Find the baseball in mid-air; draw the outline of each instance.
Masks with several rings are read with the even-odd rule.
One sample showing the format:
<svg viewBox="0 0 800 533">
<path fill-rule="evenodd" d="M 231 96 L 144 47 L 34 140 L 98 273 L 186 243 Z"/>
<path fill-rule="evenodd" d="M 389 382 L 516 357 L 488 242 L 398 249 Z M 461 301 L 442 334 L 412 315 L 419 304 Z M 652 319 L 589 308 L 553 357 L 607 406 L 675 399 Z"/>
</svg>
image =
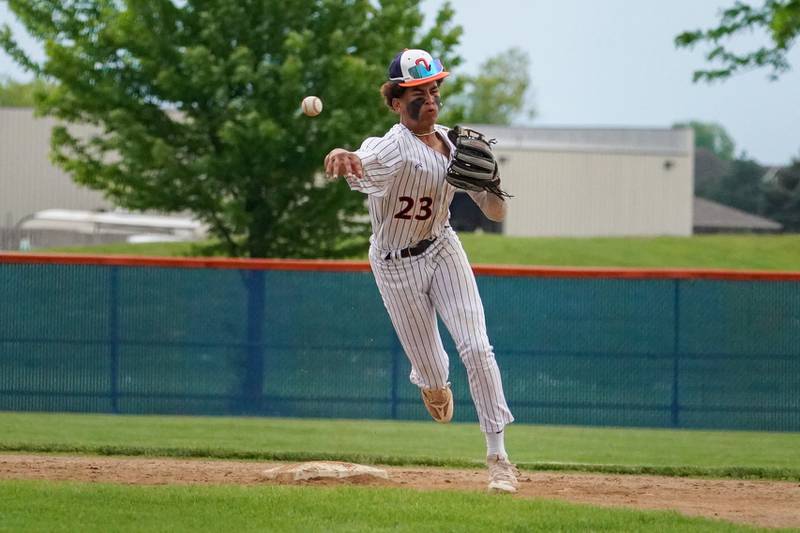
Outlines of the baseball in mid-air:
<svg viewBox="0 0 800 533">
<path fill-rule="evenodd" d="M 319 97 L 315 96 L 307 96 L 302 100 L 301 107 L 304 114 L 311 117 L 316 116 L 322 111 L 323 107 L 322 101 Z"/>
</svg>

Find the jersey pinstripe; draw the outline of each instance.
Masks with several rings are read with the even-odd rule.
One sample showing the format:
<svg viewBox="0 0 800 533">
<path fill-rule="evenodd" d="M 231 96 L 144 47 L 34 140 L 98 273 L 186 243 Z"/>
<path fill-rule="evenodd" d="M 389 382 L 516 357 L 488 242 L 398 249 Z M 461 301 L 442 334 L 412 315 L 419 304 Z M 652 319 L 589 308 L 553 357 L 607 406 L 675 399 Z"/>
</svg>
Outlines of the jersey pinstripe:
<svg viewBox="0 0 800 533">
<path fill-rule="evenodd" d="M 369 209 L 373 233 L 371 244 L 383 253 L 405 248 L 421 240 L 441 235 L 449 220 L 449 207 L 456 189 L 445 181 L 449 158 L 420 141 L 406 126 L 397 123 L 381 138 L 368 138 L 356 153 L 362 161 L 364 172 L 363 180 L 348 176 L 347 181 L 352 189 L 368 194 Z M 446 135 L 448 128 L 436 125 L 436 130 L 448 145 L 452 154 L 453 147 Z"/>
<path fill-rule="evenodd" d="M 466 370 L 471 394 L 483 432 L 497 432 L 513 420 L 505 399 L 499 370 L 486 330 L 484 311 L 473 272 L 458 237 L 449 225 L 449 207 L 456 189 L 445 180 L 450 158 L 434 150 L 420 140 L 404 125 L 396 124 L 382 138 L 368 138 L 356 153 L 362 162 L 363 178 L 346 177 L 351 189 L 367 194 L 373 232 L 370 249 L 370 263 L 382 298 L 398 337 L 411 364 L 411 381 L 422 388 L 440 388 L 449 382 L 449 360 L 438 331 L 437 312 L 451 334 Z M 435 242 L 422 254 L 404 259 L 391 253 L 436 236 Z M 453 153 L 454 148 L 447 138 L 447 128 L 437 125 L 436 130 Z"/>
<path fill-rule="evenodd" d="M 438 313 L 451 335 L 466 370 L 470 391 L 482 432 L 498 432 L 514 420 L 505 399 L 500 372 L 487 334 L 483 307 L 474 276 L 458 237 L 449 227 L 427 252 L 415 257 L 387 260 L 372 247 L 370 254 L 370 263 L 382 298 L 400 342 L 411 364 L 410 382 L 425 388 L 440 388 L 449 382 L 449 357 L 443 346 L 436 317 Z"/>
</svg>

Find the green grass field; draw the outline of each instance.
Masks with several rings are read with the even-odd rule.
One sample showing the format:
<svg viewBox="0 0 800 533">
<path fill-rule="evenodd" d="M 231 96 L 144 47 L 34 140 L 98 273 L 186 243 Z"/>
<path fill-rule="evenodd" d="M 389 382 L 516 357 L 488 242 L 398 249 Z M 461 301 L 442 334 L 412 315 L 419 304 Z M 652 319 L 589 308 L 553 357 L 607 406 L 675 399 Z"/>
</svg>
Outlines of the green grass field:
<svg viewBox="0 0 800 533">
<path fill-rule="evenodd" d="M 668 513 L 606 508 L 451 491 L 422 493 L 409 490 L 380 488 L 188 486 L 155 487 L 0 480 L 0 531 L 398 531 L 757 531 L 751 528 Z M 297 461 L 316 459 L 332 459 L 375 464 L 475 467 L 483 464 L 484 442 L 476 424 L 437 425 L 431 422 L 91 415 L 0 412 L 0 453 L 55 453 Z M 800 433 L 737 432 L 513 425 L 507 429 L 507 448 L 522 469 L 767 479 L 800 481 Z M 460 236 L 474 264 L 568 265 L 573 266 L 800 270 L 800 236 L 709 236 L 682 238 L 533 239 L 464 234 Z M 169 256 L 199 255 L 196 244 L 149 244 L 47 250 L 61 252 Z"/>
<path fill-rule="evenodd" d="M 461 239 L 473 263 L 578 266 L 677 268 L 710 268 L 800 271 L 800 235 L 763 236 L 745 235 L 725 235 L 682 237 L 636 238 L 518 238 L 489 235 L 463 234 Z"/>
<path fill-rule="evenodd" d="M 125 416 L 81 414 L 0 413 L 0 451 L 75 452 L 94 454 L 293 460 L 336 459 L 370 463 L 435 465 L 461 467 L 483 465 L 484 439 L 475 424 L 440 425 L 429 422 L 208 417 Z M 507 445 L 514 461 L 526 469 L 562 469 L 586 471 L 800 480 L 800 433 L 787 433 L 601 428 L 512 424 L 507 430 Z"/>
<path fill-rule="evenodd" d="M 673 531 L 757 531 L 751 528 L 664 512 L 595 507 L 543 500 L 528 500 L 454 491 L 430 492 L 376 487 L 196 486 L 131 486 L 66 482 L 0 481 L 0 531 L 109 531 L 153 531 Z M 0 451 L 227 458 L 263 460 L 341 459 L 369 463 L 480 466 L 484 451 L 482 437 L 475 424 L 440 425 L 431 422 L 108 415 L 0 412 Z M 561 468 L 594 471 L 775 478 L 800 480 L 797 450 L 800 446 L 800 434 L 539 426 L 513 424 L 508 429 L 507 444 L 513 459 L 526 468 L 554 470 Z"/>
<path fill-rule="evenodd" d="M 755 529 L 702 519 L 688 518 L 672 512 L 647 512 L 619 509 L 607 509 L 541 500 L 534 501 L 460 492 L 418 492 L 409 490 L 365 488 L 238 487 L 234 486 L 152 487 L 70 483 L 22 482 L 0 482 L 0 531 L 96 532 L 117 531 L 286 531 L 293 532 L 326 531 L 372 532 L 377 531 L 634 531 L 757 531 Z"/>
<path fill-rule="evenodd" d="M 621 267 L 751 269 L 759 270 L 800 270 L 800 235 L 717 235 L 686 237 L 632 238 L 519 238 L 482 234 L 462 233 L 460 237 L 473 264 L 504 264 Z M 186 243 L 130 245 L 124 244 L 92 247 L 52 249 L 47 251 L 57 252 L 165 256 L 190 256 L 199 254 L 198 244 Z M 355 259 L 367 259 L 365 254 Z"/>
</svg>

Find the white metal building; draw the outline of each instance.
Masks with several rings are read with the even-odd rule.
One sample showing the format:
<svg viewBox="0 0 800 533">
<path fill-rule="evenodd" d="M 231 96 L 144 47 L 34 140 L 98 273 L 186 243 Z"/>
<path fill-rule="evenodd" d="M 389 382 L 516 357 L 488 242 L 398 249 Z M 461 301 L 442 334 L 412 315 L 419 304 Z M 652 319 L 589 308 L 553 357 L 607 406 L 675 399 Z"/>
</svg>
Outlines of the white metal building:
<svg viewBox="0 0 800 533">
<path fill-rule="evenodd" d="M 509 212 L 501 233 L 514 236 L 650 236 L 663 235 L 684 236 L 692 234 L 694 139 L 692 129 L 582 128 L 527 128 L 474 125 L 476 129 L 497 140 L 494 150 L 499 160 L 503 187 L 515 197 L 509 200 Z"/>
<path fill-rule="evenodd" d="M 33 110 L 28 108 L 0 108 L 0 226 L 14 226 L 27 216 L 41 210 L 55 208 L 92 210 L 113 208 L 112 204 L 103 198 L 101 193 L 77 186 L 68 175 L 50 161 L 50 133 L 56 122 L 53 118 L 34 118 Z M 88 133 L 89 127 L 70 127 L 75 134 Z"/>
<path fill-rule="evenodd" d="M 515 236 L 577 236 L 692 235 L 693 163 L 693 134 L 690 129 L 584 128 L 527 128 L 474 125 L 476 129 L 497 140 L 495 151 L 499 159 L 504 188 L 512 194 L 508 218 L 501 227 L 504 234 Z M 22 108 L 0 108 L 0 226 L 13 227 L 34 213 L 47 209 L 97 210 L 114 208 L 98 192 L 79 187 L 48 159 L 50 135 L 55 119 L 34 117 L 32 109 Z M 70 128 L 77 134 L 88 133 L 89 128 Z"/>
</svg>

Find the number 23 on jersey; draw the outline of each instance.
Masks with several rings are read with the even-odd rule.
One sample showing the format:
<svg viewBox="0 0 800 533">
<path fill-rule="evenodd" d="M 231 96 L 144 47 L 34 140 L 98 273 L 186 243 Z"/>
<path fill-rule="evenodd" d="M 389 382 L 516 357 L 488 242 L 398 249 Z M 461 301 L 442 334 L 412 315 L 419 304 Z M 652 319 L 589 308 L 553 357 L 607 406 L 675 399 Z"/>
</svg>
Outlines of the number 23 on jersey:
<svg viewBox="0 0 800 533">
<path fill-rule="evenodd" d="M 402 196 L 398 198 L 403 207 L 394 215 L 394 218 L 409 220 L 413 218 L 417 220 L 426 220 L 432 216 L 432 207 L 433 199 L 429 197 L 420 197 L 417 203 L 412 197 Z M 416 203 L 418 209 L 414 209 Z"/>
</svg>

